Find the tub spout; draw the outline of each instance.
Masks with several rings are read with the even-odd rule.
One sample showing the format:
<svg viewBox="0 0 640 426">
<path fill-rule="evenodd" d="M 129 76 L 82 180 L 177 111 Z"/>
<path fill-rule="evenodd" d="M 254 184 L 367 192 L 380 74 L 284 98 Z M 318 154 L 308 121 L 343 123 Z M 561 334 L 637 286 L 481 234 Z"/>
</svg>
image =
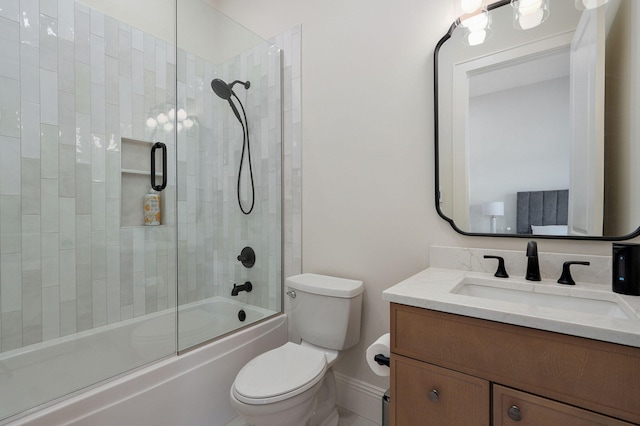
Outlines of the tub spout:
<svg viewBox="0 0 640 426">
<path fill-rule="evenodd" d="M 234 282 L 234 286 L 231 292 L 232 297 L 233 296 L 237 296 L 241 291 L 251 292 L 253 287 L 251 282 L 248 281 L 241 285 L 236 285 Z"/>
</svg>

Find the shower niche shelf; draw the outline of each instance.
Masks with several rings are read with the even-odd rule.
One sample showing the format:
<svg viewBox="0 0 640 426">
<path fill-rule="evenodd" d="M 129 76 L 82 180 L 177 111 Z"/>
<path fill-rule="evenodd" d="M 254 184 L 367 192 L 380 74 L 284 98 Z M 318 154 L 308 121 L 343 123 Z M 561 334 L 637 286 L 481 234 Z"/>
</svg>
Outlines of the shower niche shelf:
<svg viewBox="0 0 640 426">
<path fill-rule="evenodd" d="M 121 227 L 129 227 L 144 226 L 144 197 L 149 191 L 151 187 L 150 178 L 151 171 L 150 158 L 150 154 L 152 146 L 155 142 L 131 139 L 122 137 L 121 143 Z M 156 153 L 156 164 L 162 165 L 161 154 L 159 150 Z M 164 198 L 162 193 L 160 193 L 161 212 L 164 212 Z M 164 171 L 156 169 L 156 175 L 158 182 Z"/>
</svg>

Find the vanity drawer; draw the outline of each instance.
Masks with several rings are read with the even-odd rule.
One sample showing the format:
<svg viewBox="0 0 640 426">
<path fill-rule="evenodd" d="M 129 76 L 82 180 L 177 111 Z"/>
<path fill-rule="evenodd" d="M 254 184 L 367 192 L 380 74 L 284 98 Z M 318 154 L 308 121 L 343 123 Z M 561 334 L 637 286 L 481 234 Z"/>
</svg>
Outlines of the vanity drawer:
<svg viewBox="0 0 640 426">
<path fill-rule="evenodd" d="M 489 418 L 490 390 L 489 382 L 485 380 L 400 356 L 392 355 L 391 360 L 391 368 L 396 372 L 392 376 L 391 391 L 392 399 L 391 410 L 392 426 L 437 425 L 476 426 L 487 426 L 491 423 Z"/>
<path fill-rule="evenodd" d="M 601 415 L 558 402 L 494 384 L 492 388 L 493 402 L 493 426 L 526 426 L 549 425 L 576 426 L 632 426 L 632 424 Z"/>
<path fill-rule="evenodd" d="M 391 308 L 391 349 L 392 353 L 416 359 L 535 394 L 617 418 L 640 424 L 640 349 L 636 348 L 501 323 L 423 309 L 392 303 Z"/>
</svg>

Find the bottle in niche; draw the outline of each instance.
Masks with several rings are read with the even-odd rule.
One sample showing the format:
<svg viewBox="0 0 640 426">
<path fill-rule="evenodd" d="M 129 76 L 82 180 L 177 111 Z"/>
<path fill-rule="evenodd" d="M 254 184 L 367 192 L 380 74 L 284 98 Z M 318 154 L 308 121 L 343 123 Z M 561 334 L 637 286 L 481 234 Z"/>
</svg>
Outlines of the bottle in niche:
<svg viewBox="0 0 640 426">
<path fill-rule="evenodd" d="M 156 226 L 161 224 L 160 196 L 157 192 L 152 189 L 150 189 L 148 193 L 144 196 L 144 226 Z"/>
</svg>

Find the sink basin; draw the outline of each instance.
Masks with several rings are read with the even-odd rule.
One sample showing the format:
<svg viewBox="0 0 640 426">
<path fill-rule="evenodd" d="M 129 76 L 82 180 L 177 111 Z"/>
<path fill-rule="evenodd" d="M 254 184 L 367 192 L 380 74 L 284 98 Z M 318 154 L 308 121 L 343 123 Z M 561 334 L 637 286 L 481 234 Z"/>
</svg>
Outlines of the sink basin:
<svg viewBox="0 0 640 426">
<path fill-rule="evenodd" d="M 484 282 L 480 280 L 465 280 L 452 291 L 452 293 L 486 299 L 524 304 L 531 306 L 543 307 L 588 314 L 628 320 L 637 318 L 633 311 L 620 300 L 616 300 L 616 295 L 595 291 L 580 289 L 578 295 L 557 294 L 553 292 L 554 288 L 545 289 L 539 285 L 516 283 L 502 283 Z M 611 296 L 611 300 L 602 300 L 603 295 Z M 508 288 L 509 284 L 514 288 Z"/>
</svg>

